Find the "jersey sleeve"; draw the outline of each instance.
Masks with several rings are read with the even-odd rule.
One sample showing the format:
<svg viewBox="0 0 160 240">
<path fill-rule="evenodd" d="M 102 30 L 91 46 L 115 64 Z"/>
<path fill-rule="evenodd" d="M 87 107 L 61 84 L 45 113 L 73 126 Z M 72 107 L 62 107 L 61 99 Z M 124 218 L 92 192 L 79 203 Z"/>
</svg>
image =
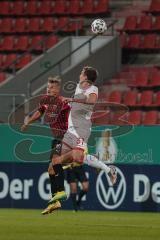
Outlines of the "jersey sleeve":
<svg viewBox="0 0 160 240">
<path fill-rule="evenodd" d="M 95 86 L 93 86 L 91 87 L 87 90 L 85 94 L 87 97 L 91 94 L 96 94 L 98 98 L 98 88 Z"/>
<path fill-rule="evenodd" d="M 66 110 L 70 111 L 71 108 L 69 103 L 64 103 L 62 109 L 62 110 Z"/>
<path fill-rule="evenodd" d="M 41 98 L 39 104 L 38 105 L 38 109 L 37 109 L 41 114 L 45 114 L 44 113 L 46 110 L 46 106 L 44 102 L 44 98 Z"/>
</svg>

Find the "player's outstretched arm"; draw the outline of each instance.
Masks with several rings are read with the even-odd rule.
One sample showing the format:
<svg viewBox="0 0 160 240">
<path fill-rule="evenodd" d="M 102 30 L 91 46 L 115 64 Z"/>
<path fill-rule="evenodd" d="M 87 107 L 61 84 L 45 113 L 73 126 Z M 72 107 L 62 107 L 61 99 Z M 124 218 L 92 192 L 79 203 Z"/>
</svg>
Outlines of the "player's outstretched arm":
<svg viewBox="0 0 160 240">
<path fill-rule="evenodd" d="M 21 127 L 21 131 L 25 131 L 29 125 L 33 122 L 37 120 L 41 117 L 42 114 L 38 111 L 36 111 L 31 117 L 27 116 L 24 121 L 24 123 Z"/>
<path fill-rule="evenodd" d="M 90 93 L 92 94 L 88 94 L 90 95 L 84 99 L 69 98 L 64 98 L 63 101 L 66 102 L 73 102 L 80 103 L 84 104 L 93 105 L 96 103 L 97 99 L 97 95 L 94 93 Z"/>
</svg>

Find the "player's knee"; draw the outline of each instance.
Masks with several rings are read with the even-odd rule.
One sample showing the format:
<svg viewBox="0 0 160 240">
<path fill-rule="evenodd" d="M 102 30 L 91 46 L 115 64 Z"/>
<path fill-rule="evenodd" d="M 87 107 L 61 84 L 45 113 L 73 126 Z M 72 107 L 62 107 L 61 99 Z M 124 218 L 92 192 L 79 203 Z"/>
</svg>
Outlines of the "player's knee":
<svg viewBox="0 0 160 240">
<path fill-rule="evenodd" d="M 48 168 L 48 174 L 50 175 L 54 175 L 54 172 L 52 164 L 50 162 L 50 164 Z"/>
<path fill-rule="evenodd" d="M 55 165 L 57 164 L 61 164 L 60 158 L 58 157 L 53 157 L 52 160 L 52 164 Z"/>
<path fill-rule="evenodd" d="M 74 162 L 83 163 L 84 157 L 84 151 L 80 149 L 73 149 L 72 152 L 72 158 Z"/>
<path fill-rule="evenodd" d="M 77 192 L 77 188 L 76 183 L 70 183 L 70 187 L 71 193 L 76 193 Z"/>
<path fill-rule="evenodd" d="M 83 191 L 88 192 L 89 187 L 89 183 L 87 182 L 85 182 L 82 187 L 83 189 Z"/>
<path fill-rule="evenodd" d="M 48 169 L 48 174 L 51 175 L 51 170 L 49 166 Z"/>
</svg>

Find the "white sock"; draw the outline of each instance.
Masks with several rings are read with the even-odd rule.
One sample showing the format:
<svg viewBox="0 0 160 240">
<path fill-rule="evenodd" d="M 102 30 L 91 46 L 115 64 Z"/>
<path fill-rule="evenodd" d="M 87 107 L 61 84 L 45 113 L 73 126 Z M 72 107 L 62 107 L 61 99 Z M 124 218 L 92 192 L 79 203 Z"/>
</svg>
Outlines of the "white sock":
<svg viewBox="0 0 160 240">
<path fill-rule="evenodd" d="M 107 174 L 110 172 L 110 167 L 108 167 L 105 163 L 101 161 L 96 157 L 92 155 L 87 154 L 84 158 L 84 164 L 86 164 L 92 167 L 102 169 L 100 170 L 104 170 Z"/>
</svg>

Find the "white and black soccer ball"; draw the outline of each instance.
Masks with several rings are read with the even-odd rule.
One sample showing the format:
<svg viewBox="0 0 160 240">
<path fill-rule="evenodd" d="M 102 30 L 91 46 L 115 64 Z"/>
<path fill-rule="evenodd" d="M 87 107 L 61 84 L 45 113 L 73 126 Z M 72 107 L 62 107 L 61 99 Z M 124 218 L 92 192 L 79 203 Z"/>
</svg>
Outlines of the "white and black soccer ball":
<svg viewBox="0 0 160 240">
<path fill-rule="evenodd" d="M 91 29 L 94 34 L 100 34 L 104 33 L 107 29 L 107 27 L 106 22 L 102 19 L 97 19 L 93 21 L 91 25 Z"/>
</svg>

